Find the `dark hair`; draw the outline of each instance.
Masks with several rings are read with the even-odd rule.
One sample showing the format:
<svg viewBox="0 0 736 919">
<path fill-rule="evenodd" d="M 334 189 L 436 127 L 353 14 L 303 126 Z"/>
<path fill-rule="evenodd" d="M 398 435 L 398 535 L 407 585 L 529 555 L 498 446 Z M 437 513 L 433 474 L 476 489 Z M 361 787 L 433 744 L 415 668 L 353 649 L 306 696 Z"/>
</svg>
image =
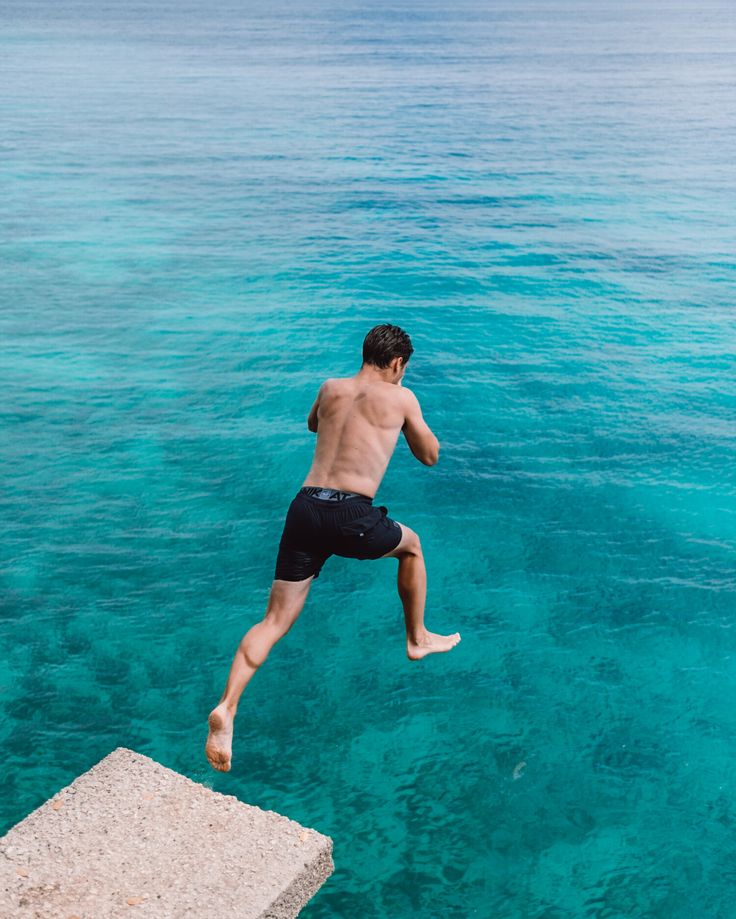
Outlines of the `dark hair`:
<svg viewBox="0 0 736 919">
<path fill-rule="evenodd" d="M 406 364 L 414 350 L 409 335 L 399 327 L 391 324 L 382 324 L 371 329 L 366 336 L 363 343 L 363 362 L 374 365 L 379 368 L 387 368 L 394 357 L 402 357 Z"/>
</svg>

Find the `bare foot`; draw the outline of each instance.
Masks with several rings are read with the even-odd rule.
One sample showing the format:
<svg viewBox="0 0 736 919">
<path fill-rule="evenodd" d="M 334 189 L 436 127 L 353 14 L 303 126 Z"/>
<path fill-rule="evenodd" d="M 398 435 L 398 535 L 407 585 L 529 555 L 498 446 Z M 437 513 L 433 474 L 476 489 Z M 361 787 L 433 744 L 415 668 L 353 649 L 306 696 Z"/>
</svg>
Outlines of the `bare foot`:
<svg viewBox="0 0 736 919">
<path fill-rule="evenodd" d="M 410 660 L 418 660 L 431 653 L 442 652 L 448 651 L 461 640 L 459 632 L 451 635 L 440 635 L 426 631 L 424 635 L 419 642 L 413 642 L 407 639 L 407 655 Z"/>
<path fill-rule="evenodd" d="M 219 704 L 210 714 L 208 719 L 209 733 L 205 746 L 205 754 L 211 766 L 216 770 L 225 772 L 230 771 L 231 766 L 233 723 L 233 718 L 225 704 Z"/>
</svg>

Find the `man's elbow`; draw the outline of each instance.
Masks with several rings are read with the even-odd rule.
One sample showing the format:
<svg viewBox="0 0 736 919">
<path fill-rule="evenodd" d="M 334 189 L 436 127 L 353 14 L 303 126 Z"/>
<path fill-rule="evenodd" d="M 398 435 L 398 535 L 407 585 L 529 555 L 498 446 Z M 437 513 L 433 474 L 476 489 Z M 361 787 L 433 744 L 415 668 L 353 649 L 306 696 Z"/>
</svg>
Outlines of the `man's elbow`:
<svg viewBox="0 0 736 919">
<path fill-rule="evenodd" d="M 425 456 L 423 460 L 424 464 L 428 466 L 433 466 L 438 462 L 440 449 L 439 442 L 436 442 L 434 449 L 428 452 Z"/>
</svg>

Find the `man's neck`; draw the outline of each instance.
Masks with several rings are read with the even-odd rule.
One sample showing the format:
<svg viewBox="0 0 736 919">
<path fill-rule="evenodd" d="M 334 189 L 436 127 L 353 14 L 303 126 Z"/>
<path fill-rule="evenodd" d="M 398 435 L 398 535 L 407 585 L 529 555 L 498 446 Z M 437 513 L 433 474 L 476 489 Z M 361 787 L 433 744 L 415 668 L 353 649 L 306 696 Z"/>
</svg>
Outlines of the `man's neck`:
<svg viewBox="0 0 736 919">
<path fill-rule="evenodd" d="M 379 368 L 374 365 L 368 364 L 363 364 L 354 378 L 366 382 L 384 382 L 396 384 L 395 378 L 391 368 Z"/>
</svg>

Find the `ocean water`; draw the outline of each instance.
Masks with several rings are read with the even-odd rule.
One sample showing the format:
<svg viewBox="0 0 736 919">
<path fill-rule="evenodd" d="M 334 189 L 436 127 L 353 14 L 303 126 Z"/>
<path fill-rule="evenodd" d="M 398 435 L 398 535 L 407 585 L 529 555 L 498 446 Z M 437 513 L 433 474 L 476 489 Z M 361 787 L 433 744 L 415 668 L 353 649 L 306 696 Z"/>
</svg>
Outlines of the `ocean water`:
<svg viewBox="0 0 736 919">
<path fill-rule="evenodd" d="M 676 3 L 563 0 L 314 2 L 4 2 L 0 2 L 0 451 L 1 833 L 117 746 L 129 746 L 219 791 L 286 815 L 333 837 L 336 871 L 302 914 L 310 919 L 716 917 L 736 916 L 736 408 L 735 237 L 736 15 L 728 1 Z M 284 513 L 308 470 L 314 441 L 305 419 L 322 378 L 357 372 L 364 333 L 386 320 L 406 327 L 416 347 L 406 375 L 443 447 L 437 467 L 417 464 L 402 439 L 376 500 L 422 537 L 428 572 L 427 626 L 463 635 L 453 652 L 407 662 L 394 561 L 328 560 L 297 623 L 247 687 L 237 716 L 233 771 L 215 774 L 203 758 L 207 714 L 220 696 L 237 642 L 265 610 Z"/>
</svg>

